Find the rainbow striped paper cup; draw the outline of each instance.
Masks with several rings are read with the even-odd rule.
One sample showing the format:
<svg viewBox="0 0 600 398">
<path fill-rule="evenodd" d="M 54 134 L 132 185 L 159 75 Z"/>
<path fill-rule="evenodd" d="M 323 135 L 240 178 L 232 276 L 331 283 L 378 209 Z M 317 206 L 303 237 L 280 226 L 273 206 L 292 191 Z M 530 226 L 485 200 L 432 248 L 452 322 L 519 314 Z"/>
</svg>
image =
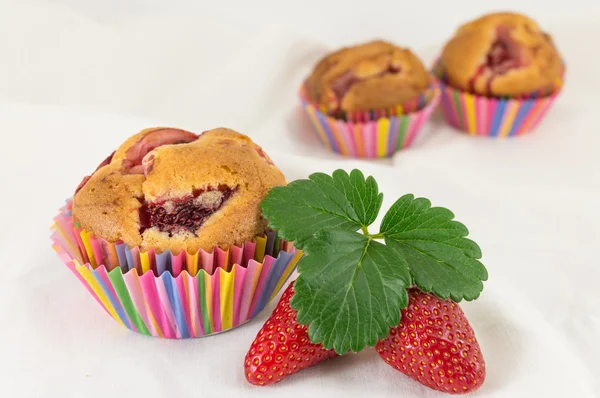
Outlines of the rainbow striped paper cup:
<svg viewBox="0 0 600 398">
<path fill-rule="evenodd" d="M 184 251 L 177 254 L 169 252 L 155 253 L 152 249 L 145 251 L 119 243 L 114 244 L 94 237 L 88 232 L 75 225 L 71 213 L 71 201 L 68 201 L 54 220 L 52 237 L 53 247 L 59 257 L 81 282 L 106 312 L 120 324 L 133 331 L 150 336 L 175 339 L 201 337 L 229 330 L 245 323 L 258 314 L 285 284 L 302 255 L 291 243 L 279 239 L 276 233 L 270 233 L 225 251 L 218 248 L 211 252 L 200 251 L 192 254 Z"/>
<path fill-rule="evenodd" d="M 436 83 L 425 93 L 414 101 L 388 110 L 359 112 L 352 115 L 347 114 L 340 118 L 333 117 L 320 110 L 319 106 L 309 100 L 304 84 L 300 90 L 299 95 L 303 108 L 315 128 L 322 143 L 328 150 L 345 156 L 357 158 L 383 158 L 392 156 L 397 151 L 407 148 L 411 145 L 425 123 L 430 117 L 439 102 L 440 90 Z"/>
<path fill-rule="evenodd" d="M 443 69 L 438 61 L 432 71 L 438 80 L 441 88 L 441 104 L 446 121 L 455 128 L 474 136 L 499 137 L 497 138 L 518 136 L 533 131 L 543 119 L 558 96 L 564 83 L 563 76 L 555 82 L 548 89 L 533 93 L 525 98 L 496 98 L 477 95 L 462 91 L 445 84 Z"/>
</svg>

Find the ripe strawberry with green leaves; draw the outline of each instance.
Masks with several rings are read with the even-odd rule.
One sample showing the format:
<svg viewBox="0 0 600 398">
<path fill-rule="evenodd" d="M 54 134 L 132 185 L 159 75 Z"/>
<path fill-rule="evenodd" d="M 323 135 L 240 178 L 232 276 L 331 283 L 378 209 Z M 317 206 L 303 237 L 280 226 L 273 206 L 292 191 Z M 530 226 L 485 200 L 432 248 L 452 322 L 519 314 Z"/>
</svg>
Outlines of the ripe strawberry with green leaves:
<svg viewBox="0 0 600 398">
<path fill-rule="evenodd" d="M 288 305 L 296 312 L 297 323 L 308 326 L 308 341 L 340 354 L 360 351 L 367 347 L 376 346 L 381 339 L 386 342 L 391 329 L 400 324 L 402 311 L 407 308 L 415 286 L 434 295 L 454 311 L 461 300 L 477 300 L 488 277 L 486 268 L 480 261 L 482 254 L 478 245 L 468 237 L 469 232 L 463 224 L 455 220 L 452 212 L 445 208 L 432 206 L 430 200 L 409 194 L 403 195 L 392 204 L 383 217 L 378 232 L 368 230 L 378 217 L 383 201 L 383 195 L 373 177 L 365 177 L 360 170 L 336 170 L 331 175 L 317 173 L 271 190 L 261 204 L 262 215 L 269 221 L 269 227 L 277 231 L 281 238 L 294 243 L 304 254 L 298 265 L 299 275 L 294 284 L 294 294 Z M 465 328 L 458 331 L 462 344 L 480 348 L 474 343 L 468 343 L 473 330 Z M 437 347 L 431 353 L 440 363 L 444 364 L 444 351 Z M 454 312 L 454 316 L 464 319 L 462 313 Z M 438 329 L 431 327 L 432 333 L 438 333 Z M 467 359 L 475 359 L 467 354 Z"/>
<path fill-rule="evenodd" d="M 472 328 L 459 305 L 450 300 L 443 300 L 412 288 L 409 292 L 409 303 L 407 308 L 402 311 L 401 321 L 397 327 L 391 328 L 389 336 L 377 342 L 376 349 L 382 359 L 392 367 L 432 389 L 457 394 L 470 392 L 480 387 L 484 381 L 486 373 L 484 359 Z"/>
<path fill-rule="evenodd" d="M 321 344 L 314 344 L 310 342 L 307 331 L 307 326 L 298 324 L 296 317 L 297 312 L 291 308 L 289 303 L 294 294 L 293 281 L 283 294 L 275 310 L 258 333 L 245 357 L 244 368 L 247 381 L 255 385 L 268 385 L 277 382 L 286 377 L 337 355 L 333 350 L 325 350 Z"/>
</svg>

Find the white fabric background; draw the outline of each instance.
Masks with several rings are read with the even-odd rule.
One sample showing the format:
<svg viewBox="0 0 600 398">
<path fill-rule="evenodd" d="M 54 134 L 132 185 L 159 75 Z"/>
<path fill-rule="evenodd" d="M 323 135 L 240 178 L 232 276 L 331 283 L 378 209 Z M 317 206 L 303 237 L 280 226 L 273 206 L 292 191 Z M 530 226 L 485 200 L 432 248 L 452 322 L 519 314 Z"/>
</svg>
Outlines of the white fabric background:
<svg viewBox="0 0 600 398">
<path fill-rule="evenodd" d="M 146 126 L 172 125 L 199 132 L 212 127 L 229 126 L 250 135 L 264 147 L 291 180 L 313 172 L 358 167 L 375 176 L 386 198 L 384 208 L 407 191 L 430 198 L 434 204 L 451 208 L 481 246 L 490 275 L 481 299 L 463 306 L 479 338 L 488 366 L 488 379 L 477 395 L 493 397 L 598 397 L 600 318 L 599 270 L 597 250 L 600 237 L 599 131 L 597 113 L 600 24 L 600 8 L 595 0 L 587 2 L 505 1 L 501 6 L 533 13 L 554 35 L 568 63 L 567 86 L 558 103 L 534 135 L 503 141 L 467 138 L 434 119 L 415 147 L 389 160 L 375 162 L 347 161 L 324 151 L 297 109 L 296 89 L 313 64 L 327 49 L 380 36 L 410 46 L 429 62 L 458 22 L 494 8 L 492 2 L 459 0 L 451 2 L 427 0 L 412 3 L 372 0 L 366 3 L 312 1 L 259 1 L 217 2 L 117 0 L 0 1 L 0 183 L 0 262 L 4 268 L 0 283 L 0 397 L 205 397 L 438 396 L 385 365 L 372 350 L 330 361 L 269 388 L 260 389 L 244 383 L 242 357 L 273 305 L 245 327 L 215 337 L 183 341 L 165 341 L 136 335 L 122 329 L 99 308 L 51 250 L 48 228 L 56 211 L 84 175 L 129 135 Z"/>
</svg>

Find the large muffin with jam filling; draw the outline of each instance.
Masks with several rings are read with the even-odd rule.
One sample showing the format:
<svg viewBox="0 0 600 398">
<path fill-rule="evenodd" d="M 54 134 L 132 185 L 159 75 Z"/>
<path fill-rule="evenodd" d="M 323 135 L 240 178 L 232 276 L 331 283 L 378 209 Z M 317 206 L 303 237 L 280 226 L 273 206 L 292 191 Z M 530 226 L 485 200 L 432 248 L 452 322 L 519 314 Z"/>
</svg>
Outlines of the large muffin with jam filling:
<svg viewBox="0 0 600 398">
<path fill-rule="evenodd" d="M 504 12 L 486 15 L 460 26 L 444 48 L 441 57 L 441 62 L 446 83 L 454 88 L 479 95 L 494 97 L 518 97 L 551 87 L 563 72 L 562 60 L 550 36 L 541 29 L 536 22 L 526 16 L 515 13 Z"/>
<path fill-rule="evenodd" d="M 324 57 L 315 67 L 305 84 L 307 97 L 313 102 L 317 104 L 330 115 L 337 115 L 341 113 L 388 109 L 405 103 L 416 98 L 428 89 L 430 82 L 430 76 L 422 62 L 408 49 L 404 49 L 385 41 L 378 40 L 355 46 L 343 48 Z"/>
<path fill-rule="evenodd" d="M 283 175 L 261 148 L 246 136 L 225 128 L 214 129 L 198 135 L 183 130 L 171 128 L 155 128 L 145 130 L 131 137 L 103 162 L 91 176 L 85 178 L 77 189 L 72 206 L 73 217 L 82 227 L 96 236 L 111 242 L 121 241 L 129 245 L 161 251 L 169 250 L 176 252 L 183 250 L 194 252 L 200 249 L 211 250 L 217 246 L 226 249 L 233 245 L 242 243 L 264 233 L 267 225 L 260 212 L 259 205 L 270 189 L 286 183 Z"/>
</svg>

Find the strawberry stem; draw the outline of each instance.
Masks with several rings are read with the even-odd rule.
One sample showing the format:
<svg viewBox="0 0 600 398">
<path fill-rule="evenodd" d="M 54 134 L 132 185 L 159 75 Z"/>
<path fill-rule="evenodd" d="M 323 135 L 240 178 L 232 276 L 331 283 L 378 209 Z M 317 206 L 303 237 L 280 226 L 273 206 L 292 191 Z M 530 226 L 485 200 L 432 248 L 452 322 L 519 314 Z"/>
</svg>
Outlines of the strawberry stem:
<svg viewBox="0 0 600 398">
<path fill-rule="evenodd" d="M 384 238 L 384 234 L 382 233 L 374 234 L 370 234 L 367 226 L 362 226 L 361 229 L 362 233 L 366 236 L 371 240 L 378 239 L 382 239 Z"/>
</svg>

